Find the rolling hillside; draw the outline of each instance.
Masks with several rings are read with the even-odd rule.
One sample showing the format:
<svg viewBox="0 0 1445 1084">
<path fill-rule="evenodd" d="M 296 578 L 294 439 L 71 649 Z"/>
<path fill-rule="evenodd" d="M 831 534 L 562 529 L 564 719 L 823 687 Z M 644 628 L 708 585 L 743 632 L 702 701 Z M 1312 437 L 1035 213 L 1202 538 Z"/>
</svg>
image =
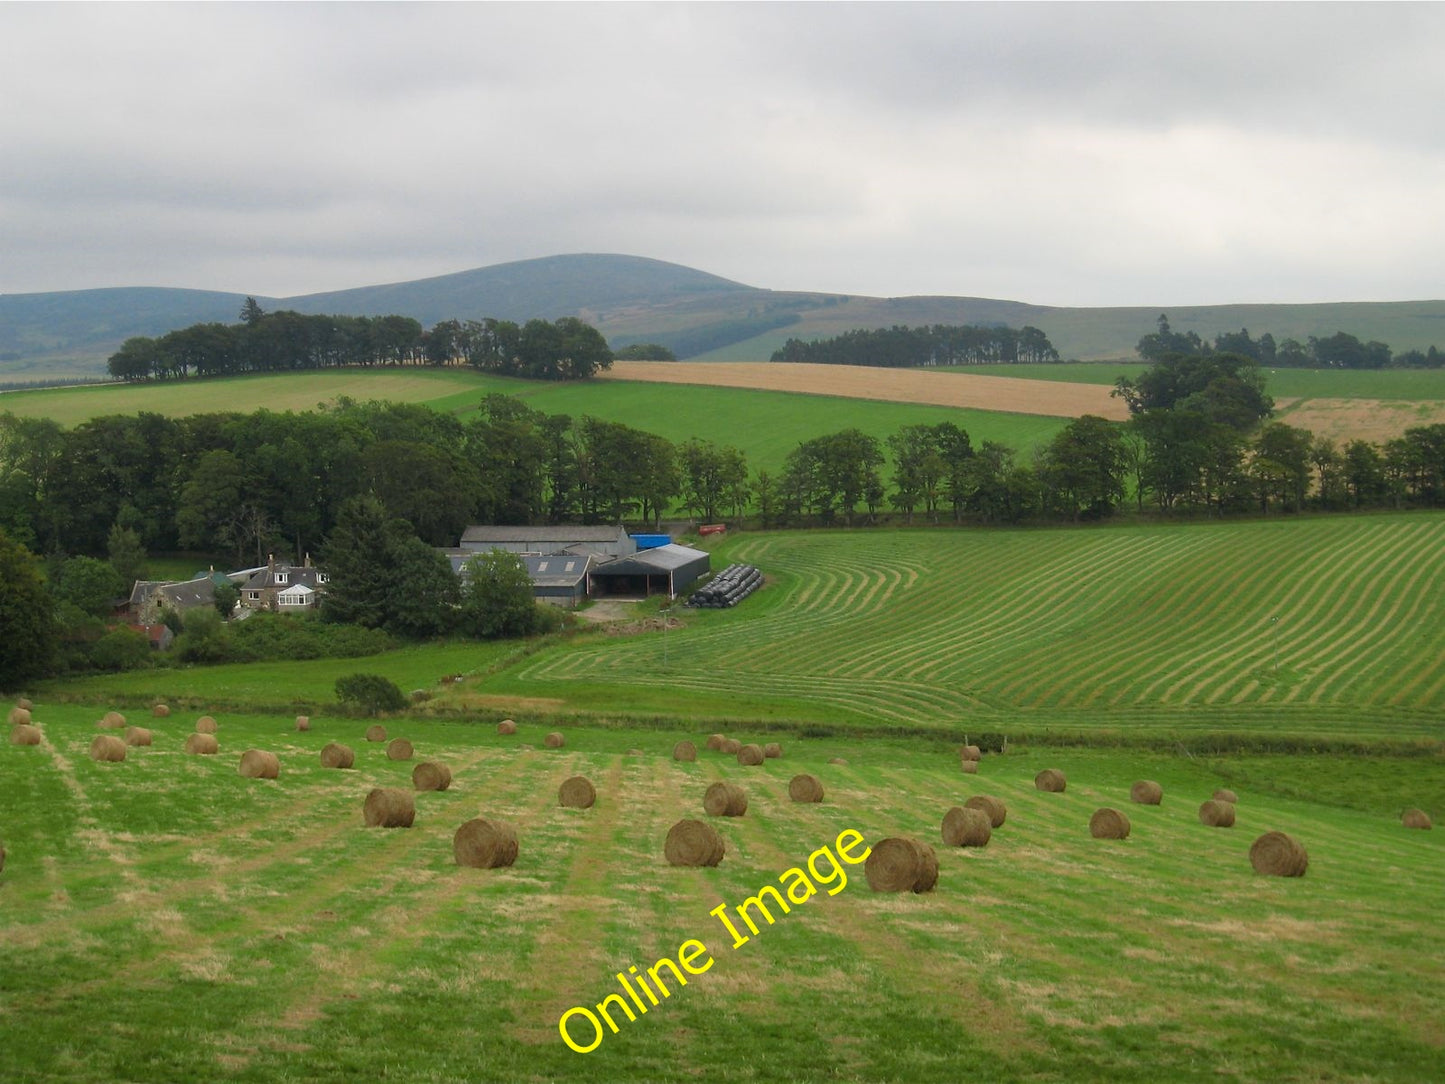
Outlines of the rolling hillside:
<svg viewBox="0 0 1445 1084">
<path fill-rule="evenodd" d="M 879 298 L 763 289 L 664 261 L 626 255 L 576 254 L 513 262 L 419 280 L 285 298 L 256 297 L 264 308 L 356 315 L 399 313 L 429 325 L 443 319 L 582 317 L 597 326 L 616 347 L 644 341 L 662 342 L 684 359 L 764 361 L 789 337 L 818 338 L 857 328 L 940 323 L 1031 324 L 1042 329 L 1066 359 L 1129 359 L 1139 338 L 1153 329 L 1159 307 L 1069 308 L 972 297 Z M 236 321 L 244 295 L 180 289 L 118 288 L 72 292 L 0 295 L 0 380 L 102 374 L 105 359 L 127 336 L 159 334 L 200 321 Z M 1445 344 L 1445 300 L 1386 303 L 1172 306 L 1168 310 L 1174 330 L 1210 336 L 1241 328 L 1304 340 L 1345 330 L 1361 338 L 1384 341 L 1397 351 Z"/>
</svg>

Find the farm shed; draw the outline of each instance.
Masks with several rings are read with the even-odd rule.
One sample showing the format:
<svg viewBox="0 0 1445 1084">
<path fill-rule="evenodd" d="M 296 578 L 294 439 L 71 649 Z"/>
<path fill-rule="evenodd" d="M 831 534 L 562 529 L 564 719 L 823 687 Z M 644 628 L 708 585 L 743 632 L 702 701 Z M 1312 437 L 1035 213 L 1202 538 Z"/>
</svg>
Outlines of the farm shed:
<svg viewBox="0 0 1445 1084">
<path fill-rule="evenodd" d="M 666 594 L 672 598 L 710 571 L 710 556 L 707 552 L 676 544 L 668 544 L 606 562 L 595 567 L 588 577 L 588 594 L 594 598 L 611 596 L 646 597 L 656 594 Z"/>
<path fill-rule="evenodd" d="M 594 565 L 595 557 L 586 551 L 579 553 L 568 552 L 543 555 L 517 555 L 525 567 L 532 582 L 533 596 L 537 600 L 571 609 L 586 597 L 587 573 Z M 448 559 L 454 572 L 465 581 L 467 574 L 467 562 L 478 556 L 477 552 L 455 549 L 441 550 Z"/>
<path fill-rule="evenodd" d="M 593 566 L 592 554 L 556 554 L 554 555 L 526 556 L 522 558 L 532 582 L 534 599 L 567 608 L 573 608 L 586 598 L 588 573 Z"/>
<path fill-rule="evenodd" d="M 460 550 L 476 553 L 497 549 L 518 554 L 553 554 L 564 550 L 581 548 L 600 557 L 622 557 L 636 552 L 638 546 L 621 525 L 611 526 L 471 526 L 461 535 Z"/>
</svg>

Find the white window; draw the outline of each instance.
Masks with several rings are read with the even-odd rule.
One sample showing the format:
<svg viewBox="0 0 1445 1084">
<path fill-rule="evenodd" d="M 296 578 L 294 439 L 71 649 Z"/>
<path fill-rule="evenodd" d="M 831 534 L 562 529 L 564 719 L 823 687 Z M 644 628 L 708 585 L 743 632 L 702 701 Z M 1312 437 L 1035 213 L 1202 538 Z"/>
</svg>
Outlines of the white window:
<svg viewBox="0 0 1445 1084">
<path fill-rule="evenodd" d="M 260 597 L 260 591 L 249 591 L 248 594 L 249 599 L 253 601 L 259 601 Z"/>
<path fill-rule="evenodd" d="M 547 571 L 548 563 L 547 561 L 541 561 L 538 566 L 538 571 L 543 572 Z"/>
<path fill-rule="evenodd" d="M 576 561 L 568 561 L 565 565 L 564 572 L 570 572 L 574 571 Z"/>
<path fill-rule="evenodd" d="M 323 572 L 319 572 L 317 575 L 317 580 L 318 584 L 324 585 L 329 582 L 329 575 Z"/>
<path fill-rule="evenodd" d="M 278 584 L 284 584 L 288 582 L 288 573 L 281 571 L 275 572 L 275 582 Z"/>
</svg>

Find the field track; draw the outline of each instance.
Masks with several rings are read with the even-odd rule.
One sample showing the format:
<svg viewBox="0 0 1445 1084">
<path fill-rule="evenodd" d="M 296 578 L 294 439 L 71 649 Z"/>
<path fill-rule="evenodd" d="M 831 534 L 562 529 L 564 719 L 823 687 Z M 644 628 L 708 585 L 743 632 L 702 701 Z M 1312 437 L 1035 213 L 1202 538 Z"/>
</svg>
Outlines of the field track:
<svg viewBox="0 0 1445 1084">
<path fill-rule="evenodd" d="M 615 362 L 610 373 L 600 374 L 610 379 L 752 389 L 1062 417 L 1090 414 L 1123 421 L 1129 416 L 1123 400 L 1112 397 L 1107 386 L 923 370 L 795 363 L 753 363 L 625 362 Z"/>
</svg>

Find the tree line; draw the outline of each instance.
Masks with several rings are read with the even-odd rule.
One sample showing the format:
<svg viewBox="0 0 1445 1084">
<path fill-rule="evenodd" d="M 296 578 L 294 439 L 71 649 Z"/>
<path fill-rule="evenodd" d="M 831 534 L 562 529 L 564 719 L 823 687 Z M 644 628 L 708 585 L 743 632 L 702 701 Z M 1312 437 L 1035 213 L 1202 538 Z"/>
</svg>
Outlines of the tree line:
<svg viewBox="0 0 1445 1084">
<path fill-rule="evenodd" d="M 127 382 L 331 368 L 390 365 L 469 366 L 480 371 L 536 379 L 584 379 L 610 367 L 614 356 L 599 331 L 575 317 L 530 320 L 520 325 L 508 320 L 444 320 L 426 330 L 413 318 L 395 315 L 377 316 L 307 315 L 288 310 L 265 313 L 253 298 L 247 298 L 238 324 L 199 323 L 155 337 L 128 338 L 106 363 L 110 376 Z"/>
<path fill-rule="evenodd" d="M 1039 363 L 1059 360 L 1059 354 L 1042 331 L 1029 325 L 1018 329 L 1001 326 L 936 324 L 914 328 L 898 325 L 889 328 L 852 330 L 834 337 L 809 341 L 790 337 L 769 359 L 774 362 L 797 362 L 895 367 L 922 367 L 1008 363 Z"/>
<path fill-rule="evenodd" d="M 1166 314 L 1160 314 L 1155 331 L 1142 337 L 1135 348 L 1139 356 L 1148 361 L 1157 362 L 1174 355 L 1205 356 L 1212 354 L 1233 354 L 1249 358 L 1263 366 L 1351 369 L 1414 368 L 1439 368 L 1445 365 L 1445 354 L 1432 345 L 1425 351 L 1414 349 L 1395 354 L 1387 344 L 1377 341 L 1362 342 L 1358 337 L 1342 331 L 1323 337 L 1309 336 L 1305 343 L 1289 337 L 1278 341 L 1268 331 L 1256 339 L 1246 329 L 1218 334 L 1211 343 L 1194 332 L 1177 332 L 1172 330 Z"/>
</svg>

